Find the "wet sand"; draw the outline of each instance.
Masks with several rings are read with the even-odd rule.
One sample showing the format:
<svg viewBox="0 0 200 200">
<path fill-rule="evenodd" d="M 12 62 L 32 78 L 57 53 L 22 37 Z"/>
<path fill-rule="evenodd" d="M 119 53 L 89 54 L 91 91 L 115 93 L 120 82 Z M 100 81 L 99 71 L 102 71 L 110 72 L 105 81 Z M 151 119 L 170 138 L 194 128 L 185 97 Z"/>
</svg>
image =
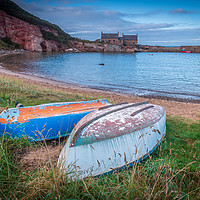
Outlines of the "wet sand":
<svg viewBox="0 0 200 200">
<path fill-rule="evenodd" d="M 86 87 L 84 87 L 74 84 L 69 84 L 57 81 L 51 80 L 41 76 L 36 75 L 32 75 L 16 72 L 10 71 L 0 66 L 0 74 L 3 76 L 7 76 L 11 78 L 14 76 L 22 80 L 22 81 L 28 83 L 26 84 L 38 85 L 42 87 L 57 88 L 66 92 L 80 94 L 85 94 L 85 95 L 103 98 L 107 98 L 111 103 L 130 102 L 135 102 L 148 101 L 153 104 L 161 105 L 162 106 L 166 109 L 167 115 L 184 117 L 195 120 L 200 120 L 200 103 L 198 102 L 190 102 L 190 100 L 185 100 L 183 103 L 183 100 L 162 97 L 162 99 L 153 97 L 140 97 L 127 94 L 119 93 L 108 91 L 98 89 L 94 89 Z"/>
</svg>

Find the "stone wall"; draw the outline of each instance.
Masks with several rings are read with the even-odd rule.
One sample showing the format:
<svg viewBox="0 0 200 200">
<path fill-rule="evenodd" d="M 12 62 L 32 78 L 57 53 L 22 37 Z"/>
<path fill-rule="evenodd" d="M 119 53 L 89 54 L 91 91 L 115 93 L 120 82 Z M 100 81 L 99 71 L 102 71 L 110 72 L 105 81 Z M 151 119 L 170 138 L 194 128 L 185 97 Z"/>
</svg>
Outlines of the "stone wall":
<svg viewBox="0 0 200 200">
<path fill-rule="evenodd" d="M 143 51 L 152 52 L 181 52 L 181 48 L 179 47 L 169 47 L 157 46 L 143 45 L 138 45 L 138 48 L 145 50 Z"/>
</svg>

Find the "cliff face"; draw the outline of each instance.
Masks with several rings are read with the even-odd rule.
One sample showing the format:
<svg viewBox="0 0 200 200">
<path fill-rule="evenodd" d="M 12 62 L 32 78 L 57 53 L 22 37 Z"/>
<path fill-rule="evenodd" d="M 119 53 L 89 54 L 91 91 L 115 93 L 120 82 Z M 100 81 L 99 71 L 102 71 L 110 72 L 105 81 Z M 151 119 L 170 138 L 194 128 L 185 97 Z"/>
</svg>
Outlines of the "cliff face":
<svg viewBox="0 0 200 200">
<path fill-rule="evenodd" d="M 59 42 L 50 40 L 45 40 L 41 32 L 41 27 L 34 25 L 32 25 L 26 22 L 15 17 L 9 15 L 5 12 L 1 10 L 0 11 L 0 38 L 8 37 L 10 38 L 12 42 L 19 44 L 25 49 L 29 51 L 64 51 L 68 48 L 63 44 Z M 43 30 L 50 32 L 56 36 L 57 36 L 57 32 L 53 30 L 51 30 L 47 27 L 42 27 Z"/>
</svg>

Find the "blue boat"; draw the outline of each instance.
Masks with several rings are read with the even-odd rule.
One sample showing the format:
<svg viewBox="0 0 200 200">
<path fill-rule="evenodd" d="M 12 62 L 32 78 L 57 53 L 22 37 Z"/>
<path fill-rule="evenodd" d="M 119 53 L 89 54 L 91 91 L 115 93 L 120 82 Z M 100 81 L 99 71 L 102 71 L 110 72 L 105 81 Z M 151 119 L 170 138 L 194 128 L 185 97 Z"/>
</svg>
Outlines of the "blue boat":
<svg viewBox="0 0 200 200">
<path fill-rule="evenodd" d="M 26 107 L 13 108 L 3 111 L 0 115 L 0 135 L 4 134 L 8 134 L 13 138 L 17 137 L 21 137 L 26 136 L 30 141 L 35 141 L 47 139 L 53 139 L 64 136 L 68 135 L 77 123 L 86 115 L 93 111 L 109 104 L 107 100 L 91 100 L 93 101 L 72 102 L 43 104 L 41 105 Z"/>
</svg>

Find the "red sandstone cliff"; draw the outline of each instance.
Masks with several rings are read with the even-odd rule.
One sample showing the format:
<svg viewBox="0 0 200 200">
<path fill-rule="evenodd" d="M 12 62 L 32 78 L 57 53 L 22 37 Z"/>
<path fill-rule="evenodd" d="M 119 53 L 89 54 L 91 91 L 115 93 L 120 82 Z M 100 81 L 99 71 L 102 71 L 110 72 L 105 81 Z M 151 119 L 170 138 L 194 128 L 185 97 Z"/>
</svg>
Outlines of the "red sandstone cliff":
<svg viewBox="0 0 200 200">
<path fill-rule="evenodd" d="M 20 45 L 25 49 L 29 51 L 65 51 L 67 48 L 67 46 L 57 41 L 49 40 L 45 40 L 41 32 L 41 27 L 35 26 L 37 25 L 32 25 L 26 22 L 15 17 L 9 15 L 5 12 L 1 10 L 0 11 L 0 38 L 8 37 L 12 40 L 11 41 Z M 57 36 L 57 32 L 55 30 L 51 30 L 47 27 L 42 27 L 43 30 L 50 32 Z"/>
</svg>

